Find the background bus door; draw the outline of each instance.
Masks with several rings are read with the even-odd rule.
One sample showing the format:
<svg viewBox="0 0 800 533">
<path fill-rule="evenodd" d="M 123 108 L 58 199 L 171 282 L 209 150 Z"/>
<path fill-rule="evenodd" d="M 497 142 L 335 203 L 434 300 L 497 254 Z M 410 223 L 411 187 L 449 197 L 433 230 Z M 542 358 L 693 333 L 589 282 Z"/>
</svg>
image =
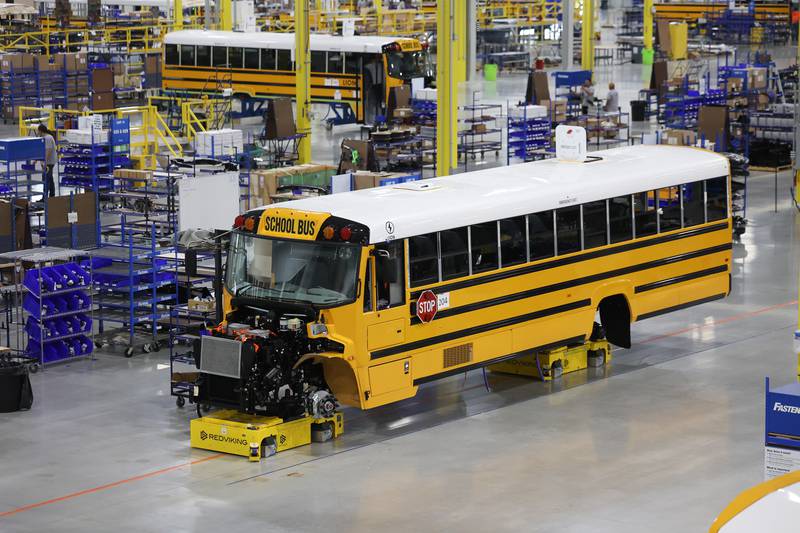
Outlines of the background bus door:
<svg viewBox="0 0 800 533">
<path fill-rule="evenodd" d="M 385 77 L 384 60 L 383 55 L 364 54 L 363 59 L 363 73 L 362 81 L 364 88 L 363 95 L 364 117 L 364 123 L 369 124 L 373 124 L 376 115 L 384 112 L 387 99 Z"/>
<path fill-rule="evenodd" d="M 396 241 L 391 243 L 376 245 L 369 260 L 365 282 L 365 286 L 370 287 L 364 298 L 364 312 L 367 336 L 367 350 L 371 352 L 401 344 L 405 341 L 405 334 L 409 321 L 409 313 L 406 301 L 404 241 Z M 406 394 L 413 388 L 410 357 L 389 362 L 371 361 L 369 369 L 370 395 L 376 397 L 385 394 Z"/>
</svg>

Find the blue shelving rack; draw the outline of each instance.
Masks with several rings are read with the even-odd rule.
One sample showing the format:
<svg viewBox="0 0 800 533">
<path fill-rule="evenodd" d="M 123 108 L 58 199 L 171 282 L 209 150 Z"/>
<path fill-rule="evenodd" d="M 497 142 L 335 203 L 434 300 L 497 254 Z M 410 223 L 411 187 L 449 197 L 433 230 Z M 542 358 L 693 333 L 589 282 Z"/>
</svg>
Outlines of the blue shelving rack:
<svg viewBox="0 0 800 533">
<path fill-rule="evenodd" d="M 177 251 L 175 247 L 158 247 L 156 225 L 151 225 L 149 231 L 123 230 L 121 242 L 105 245 L 92 250 L 93 278 L 96 295 L 97 320 L 102 344 L 122 344 L 126 346 L 125 355 L 130 358 L 138 345 L 146 353 L 160 350 L 160 343 L 158 338 L 159 322 L 170 318 L 169 307 L 177 302 L 177 287 L 175 269 Z M 107 333 L 104 328 L 108 323 L 120 325 L 120 329 Z"/>
<path fill-rule="evenodd" d="M 581 108 L 580 98 L 577 94 L 582 84 L 587 80 L 591 80 L 593 73 L 589 70 L 579 70 L 575 71 L 561 71 L 553 72 L 555 83 L 555 99 L 565 98 L 567 102 L 567 118 L 574 117 L 580 114 Z"/>
<path fill-rule="evenodd" d="M 12 65 L 8 69 L 0 70 L 0 107 L 4 111 L 3 115 L 5 123 L 16 121 L 18 117 L 16 109 L 21 106 L 39 106 L 39 78 L 38 73 L 33 67 L 27 68 L 17 68 Z"/>
<path fill-rule="evenodd" d="M 552 125 L 549 114 L 545 117 L 529 117 L 525 107 L 521 116 L 513 116 L 510 108 L 507 119 L 507 164 L 510 165 L 512 159 L 519 159 L 524 162 L 533 161 L 547 157 L 547 150 L 551 147 L 552 133 Z"/>
<path fill-rule="evenodd" d="M 60 185 L 90 190 L 98 193 L 113 187 L 113 172 L 115 168 L 124 168 L 130 165 L 130 127 L 128 119 L 112 119 L 109 124 L 108 139 L 100 139 L 99 134 L 93 129 L 90 141 L 86 143 L 64 143 L 60 148 Z"/>
<path fill-rule="evenodd" d="M 43 195 L 44 185 L 44 172 L 45 150 L 43 139 L 35 137 L 20 137 L 14 138 L 0 139 L 0 198 L 10 199 L 10 227 L 9 242 L 1 242 L 5 240 L 0 237 L 0 251 L 8 251 L 15 250 L 17 245 L 16 232 L 17 219 L 15 210 L 20 207 L 18 200 L 25 200 L 30 208 L 30 203 Z M 47 227 L 47 215 L 46 202 L 43 202 L 44 227 Z"/>
</svg>

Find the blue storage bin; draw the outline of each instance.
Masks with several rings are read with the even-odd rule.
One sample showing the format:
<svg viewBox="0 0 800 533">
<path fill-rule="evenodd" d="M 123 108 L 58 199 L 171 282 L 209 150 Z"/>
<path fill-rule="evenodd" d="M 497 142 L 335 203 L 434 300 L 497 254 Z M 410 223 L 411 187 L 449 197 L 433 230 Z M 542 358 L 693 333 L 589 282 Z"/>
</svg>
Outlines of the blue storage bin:
<svg viewBox="0 0 800 533">
<path fill-rule="evenodd" d="M 73 288 L 81 285 L 81 284 L 77 277 L 73 275 L 71 269 L 66 266 L 68 265 L 56 265 L 51 268 L 51 273 L 60 277 L 64 288 Z"/>
<path fill-rule="evenodd" d="M 77 284 L 81 286 L 88 286 L 90 281 L 90 277 L 88 272 L 83 268 L 79 265 L 74 263 L 69 263 L 64 266 L 70 271 L 71 275 L 79 282 Z"/>
<path fill-rule="evenodd" d="M 23 309 L 36 319 L 41 319 L 40 312 L 40 306 L 38 298 L 29 294 L 26 294 L 23 300 Z M 52 315 L 57 313 L 57 308 L 50 298 L 44 298 L 41 303 L 41 313 L 45 316 Z"/>
<path fill-rule="evenodd" d="M 89 306 L 90 301 L 88 296 L 82 291 L 77 291 L 68 295 L 65 298 L 68 304 L 68 310 L 73 311 L 77 311 L 87 309 Z"/>
<path fill-rule="evenodd" d="M 58 313 L 62 313 L 67 312 L 71 310 L 67 299 L 63 297 L 57 296 L 49 297 L 44 298 L 51 302 L 56 308 Z"/>
</svg>

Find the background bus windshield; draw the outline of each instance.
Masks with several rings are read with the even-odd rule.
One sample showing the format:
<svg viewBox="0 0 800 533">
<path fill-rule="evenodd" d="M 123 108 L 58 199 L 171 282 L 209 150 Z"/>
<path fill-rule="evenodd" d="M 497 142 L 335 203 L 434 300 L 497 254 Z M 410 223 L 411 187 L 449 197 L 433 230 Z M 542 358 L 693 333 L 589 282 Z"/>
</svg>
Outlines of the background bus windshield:
<svg viewBox="0 0 800 533">
<path fill-rule="evenodd" d="M 387 56 L 388 73 L 391 77 L 406 80 L 424 76 L 424 62 L 425 58 L 423 52 L 390 52 L 386 54 Z"/>
<path fill-rule="evenodd" d="M 360 248 L 353 245 L 278 240 L 237 233 L 233 235 L 229 252 L 226 284 L 228 289 L 234 296 L 305 303 L 324 306 L 331 306 L 355 300 Z"/>
</svg>

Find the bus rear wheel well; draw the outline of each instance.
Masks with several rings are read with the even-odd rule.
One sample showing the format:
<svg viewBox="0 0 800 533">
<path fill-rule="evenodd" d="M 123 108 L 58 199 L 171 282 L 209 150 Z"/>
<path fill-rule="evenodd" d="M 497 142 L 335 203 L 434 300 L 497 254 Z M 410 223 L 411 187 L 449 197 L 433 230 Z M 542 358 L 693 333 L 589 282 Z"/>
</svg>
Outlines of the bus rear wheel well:
<svg viewBox="0 0 800 533">
<path fill-rule="evenodd" d="M 619 347 L 626 348 L 630 348 L 631 344 L 630 328 L 631 320 L 631 315 L 629 303 L 625 295 L 621 294 L 615 294 L 603 298 L 598 305 L 598 311 L 600 315 L 600 320 L 606 335 L 606 339 L 611 343 Z"/>
</svg>

